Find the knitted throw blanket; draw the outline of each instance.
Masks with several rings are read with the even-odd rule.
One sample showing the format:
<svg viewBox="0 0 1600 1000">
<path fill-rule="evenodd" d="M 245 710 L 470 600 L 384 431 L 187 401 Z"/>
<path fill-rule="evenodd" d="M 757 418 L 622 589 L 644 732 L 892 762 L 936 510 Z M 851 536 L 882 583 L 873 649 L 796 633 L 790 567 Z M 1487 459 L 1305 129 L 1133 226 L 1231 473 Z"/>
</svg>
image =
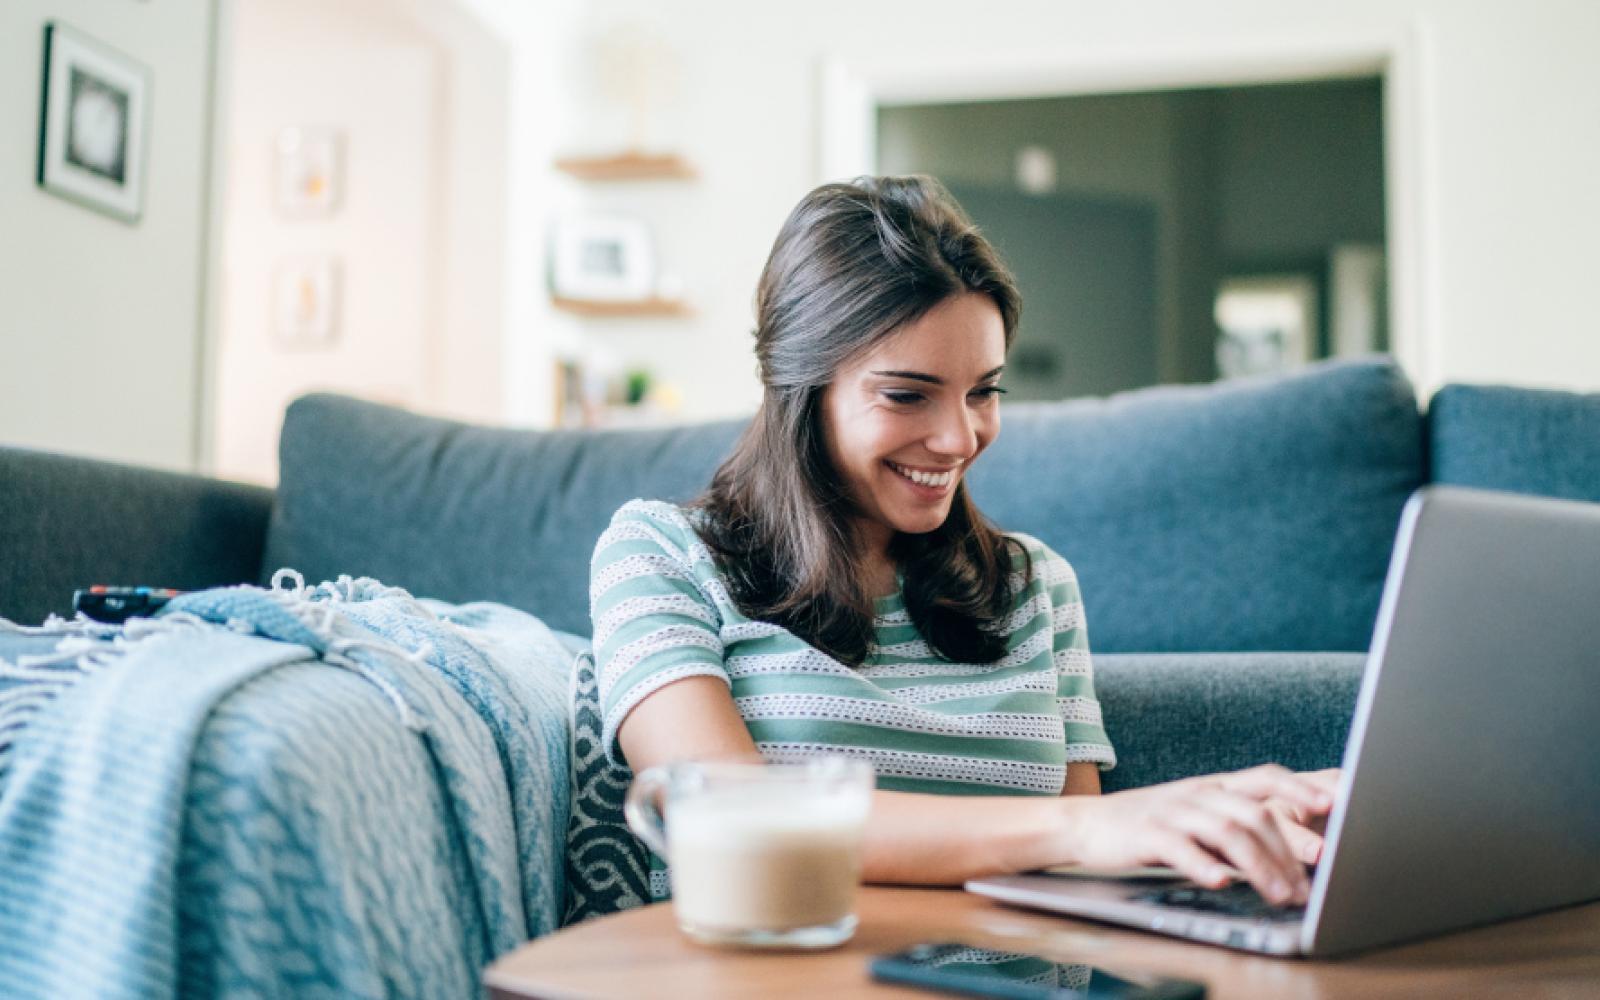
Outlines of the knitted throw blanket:
<svg viewBox="0 0 1600 1000">
<path fill-rule="evenodd" d="M 568 655 L 549 629 L 530 615 L 494 604 L 443 605 L 367 579 L 284 586 L 281 572 L 271 588 L 233 587 L 182 595 L 155 618 L 116 628 L 55 619 L 33 630 L 0 621 L 0 645 L 56 646 L 0 665 L 0 990 L 5 997 L 318 996 L 476 996 L 485 963 L 559 924 L 568 797 Z"/>
</svg>

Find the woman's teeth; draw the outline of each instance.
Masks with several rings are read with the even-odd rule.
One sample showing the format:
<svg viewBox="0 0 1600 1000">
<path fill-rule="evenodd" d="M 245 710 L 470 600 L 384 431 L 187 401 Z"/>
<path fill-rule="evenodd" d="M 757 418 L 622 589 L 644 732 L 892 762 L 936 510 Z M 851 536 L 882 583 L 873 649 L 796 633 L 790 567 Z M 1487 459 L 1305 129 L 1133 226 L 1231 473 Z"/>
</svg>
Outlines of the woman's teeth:
<svg viewBox="0 0 1600 1000">
<path fill-rule="evenodd" d="M 889 461 L 890 467 L 899 474 L 918 484 L 935 488 L 947 485 L 955 478 L 956 470 L 949 470 L 939 473 L 927 473 L 905 467 Z"/>
</svg>

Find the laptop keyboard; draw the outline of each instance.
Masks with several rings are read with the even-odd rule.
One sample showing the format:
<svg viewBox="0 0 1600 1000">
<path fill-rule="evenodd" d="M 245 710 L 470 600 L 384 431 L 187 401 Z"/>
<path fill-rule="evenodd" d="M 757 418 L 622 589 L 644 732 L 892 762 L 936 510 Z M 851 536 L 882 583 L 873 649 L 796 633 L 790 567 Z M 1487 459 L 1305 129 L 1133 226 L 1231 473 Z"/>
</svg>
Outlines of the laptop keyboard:
<svg viewBox="0 0 1600 1000">
<path fill-rule="evenodd" d="M 1274 923 L 1300 920 L 1305 914 L 1304 906 L 1280 906 L 1269 903 L 1251 886 L 1245 883 L 1234 883 L 1219 889 L 1185 886 L 1152 889 L 1133 896 L 1133 900 L 1189 909 L 1197 911 Z"/>
</svg>

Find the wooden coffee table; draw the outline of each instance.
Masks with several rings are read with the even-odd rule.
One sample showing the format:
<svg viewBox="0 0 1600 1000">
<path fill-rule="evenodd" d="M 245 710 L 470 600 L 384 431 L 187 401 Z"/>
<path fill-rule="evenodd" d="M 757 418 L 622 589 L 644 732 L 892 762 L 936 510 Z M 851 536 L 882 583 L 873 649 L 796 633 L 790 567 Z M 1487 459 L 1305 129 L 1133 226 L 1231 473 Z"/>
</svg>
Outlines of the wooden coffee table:
<svg viewBox="0 0 1600 1000">
<path fill-rule="evenodd" d="M 859 901 L 860 929 L 845 947 L 817 954 L 725 951 L 696 945 L 677 931 L 669 903 L 648 906 L 582 924 L 532 942 L 493 964 L 484 975 L 492 997 L 573 1000 L 580 998 L 779 998 L 932 997 L 936 994 L 873 983 L 866 970 L 869 958 L 925 941 L 952 939 L 1116 969 L 1142 970 L 1206 982 L 1210 998 L 1410 998 L 1428 996 L 1459 998 L 1600 998 L 1600 902 L 1338 960 L 1315 961 L 1261 957 L 1007 907 L 955 889 L 864 887 Z"/>
</svg>

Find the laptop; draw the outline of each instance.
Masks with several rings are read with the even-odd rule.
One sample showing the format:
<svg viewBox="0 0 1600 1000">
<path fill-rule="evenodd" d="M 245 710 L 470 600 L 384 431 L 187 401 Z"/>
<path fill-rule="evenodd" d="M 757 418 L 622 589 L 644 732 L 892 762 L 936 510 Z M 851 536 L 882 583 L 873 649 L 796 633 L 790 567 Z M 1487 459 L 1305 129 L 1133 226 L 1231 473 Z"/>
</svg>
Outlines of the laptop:
<svg viewBox="0 0 1600 1000">
<path fill-rule="evenodd" d="M 1409 499 L 1402 516 L 1320 860 L 1304 907 L 1273 907 L 1242 882 L 1214 891 L 1178 878 L 1095 878 L 1036 873 L 973 880 L 966 889 L 1008 903 L 1115 923 L 1245 950 L 1278 955 L 1331 956 L 1600 899 L 1600 505 L 1449 487 L 1425 487 Z"/>
</svg>

